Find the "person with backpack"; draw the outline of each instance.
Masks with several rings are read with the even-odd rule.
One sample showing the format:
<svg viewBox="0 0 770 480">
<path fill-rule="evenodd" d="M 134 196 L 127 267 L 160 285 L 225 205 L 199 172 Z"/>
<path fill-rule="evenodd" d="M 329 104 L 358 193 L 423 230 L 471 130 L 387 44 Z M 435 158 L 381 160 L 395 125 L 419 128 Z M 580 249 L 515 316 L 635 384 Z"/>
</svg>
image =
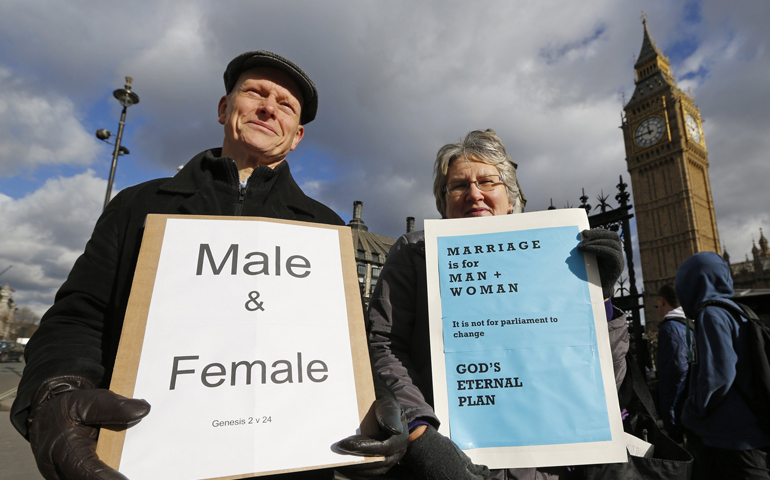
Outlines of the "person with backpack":
<svg viewBox="0 0 770 480">
<path fill-rule="evenodd" d="M 753 387 L 755 370 L 751 360 L 752 322 L 731 299 L 734 294 L 729 265 L 715 252 L 700 252 L 687 259 L 678 269 L 675 282 L 677 295 L 686 315 L 697 322 L 694 357 L 691 366 L 688 390 L 682 412 L 682 422 L 686 430 L 687 445 L 695 459 L 694 479 L 770 479 L 768 467 L 768 452 L 770 445 L 770 435 L 764 431 L 757 416 L 749 404 L 755 396 Z"/>
<path fill-rule="evenodd" d="M 675 399 L 681 385 L 685 381 L 688 369 L 688 346 L 685 315 L 679 301 L 673 284 L 669 283 L 662 286 L 658 293 L 658 312 L 663 318 L 659 326 L 656 368 L 658 381 L 658 402 L 662 419 L 666 430 L 673 439 L 680 443 L 683 443 L 683 432 L 681 426 L 674 423 L 674 407 Z"/>
</svg>

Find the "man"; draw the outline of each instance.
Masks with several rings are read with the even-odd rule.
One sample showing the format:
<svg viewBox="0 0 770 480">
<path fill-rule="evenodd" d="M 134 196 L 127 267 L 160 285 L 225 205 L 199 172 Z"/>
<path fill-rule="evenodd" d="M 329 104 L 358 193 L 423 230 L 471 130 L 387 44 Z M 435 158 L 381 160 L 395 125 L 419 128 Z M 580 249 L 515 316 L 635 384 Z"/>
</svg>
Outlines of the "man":
<svg viewBox="0 0 770 480">
<path fill-rule="evenodd" d="M 701 252 L 692 256 L 679 267 L 676 277 L 676 292 L 687 317 L 696 320 L 696 358 L 691 367 L 688 394 L 683 407 L 682 422 L 686 430 L 688 445 L 695 459 L 694 479 L 770 479 L 767 460 L 770 438 L 761 428 L 758 420 L 742 396 L 748 392 L 752 371 L 749 348 L 749 326 L 747 319 L 719 305 L 703 305 L 708 301 L 717 301 L 737 307 L 730 299 L 734 295 L 729 265 L 715 252 Z"/>
<path fill-rule="evenodd" d="M 664 284 L 658 292 L 658 310 L 663 319 L 659 325 L 658 340 L 657 369 L 659 405 L 665 428 L 673 439 L 681 443 L 683 441 L 681 425 L 672 424 L 674 403 L 678 390 L 685 380 L 688 368 L 688 346 L 684 313 L 672 284 Z M 689 334 L 694 337 L 694 331 Z"/>
<path fill-rule="evenodd" d="M 251 51 L 232 59 L 224 74 L 226 93 L 218 103 L 218 122 L 224 126 L 223 148 L 207 150 L 194 157 L 174 178 L 154 180 L 122 191 L 110 202 L 98 222 L 83 255 L 77 261 L 25 352 L 27 364 L 10 416 L 14 425 L 29 441 L 41 472 L 46 479 L 120 479 L 125 478 L 99 461 L 93 450 L 100 425 L 128 427 L 149 413 L 150 407 L 144 400 L 126 399 L 108 390 L 143 231 L 143 224 L 147 214 L 246 215 L 344 225 L 339 216 L 327 207 L 305 195 L 293 180 L 286 157 L 304 137 L 305 125 L 315 119 L 318 103 L 317 88 L 304 71 L 287 59 L 267 51 Z M 382 384 L 377 386 L 377 417 L 384 430 L 378 440 L 355 435 L 339 443 L 342 450 L 356 454 L 385 455 L 387 461 L 347 470 L 345 474 L 359 479 L 385 471 L 402 456 L 408 435 L 400 407 Z M 315 472 L 279 478 L 331 478 L 332 472 Z"/>
</svg>

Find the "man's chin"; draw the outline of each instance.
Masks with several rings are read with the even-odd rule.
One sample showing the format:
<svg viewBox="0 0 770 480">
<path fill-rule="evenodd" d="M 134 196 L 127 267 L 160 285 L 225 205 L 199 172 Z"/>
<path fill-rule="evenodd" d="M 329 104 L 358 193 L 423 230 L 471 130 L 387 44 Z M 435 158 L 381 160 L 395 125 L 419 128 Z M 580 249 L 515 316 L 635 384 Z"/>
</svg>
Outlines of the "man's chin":
<svg viewBox="0 0 770 480">
<path fill-rule="evenodd" d="M 282 151 L 281 145 L 275 143 L 275 137 L 270 138 L 262 137 L 263 138 L 255 137 L 249 137 L 243 140 L 243 149 L 251 155 L 260 156 L 275 156 Z M 287 155 L 289 150 L 285 149 Z"/>
</svg>

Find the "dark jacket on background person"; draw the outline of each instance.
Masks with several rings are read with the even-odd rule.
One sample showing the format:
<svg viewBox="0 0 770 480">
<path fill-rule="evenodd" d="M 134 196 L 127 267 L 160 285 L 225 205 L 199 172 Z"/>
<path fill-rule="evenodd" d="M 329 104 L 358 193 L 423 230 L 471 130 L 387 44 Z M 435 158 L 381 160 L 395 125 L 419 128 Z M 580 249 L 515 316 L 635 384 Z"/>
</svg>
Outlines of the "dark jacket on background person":
<svg viewBox="0 0 770 480">
<path fill-rule="evenodd" d="M 433 394 L 429 334 L 427 281 L 426 272 L 424 231 L 415 231 L 399 238 L 390 251 L 370 303 L 368 333 L 373 367 L 396 395 L 405 411 L 408 423 L 420 418 L 438 428 L 439 422 L 433 410 Z M 616 385 L 619 389 L 626 372 L 625 357 L 629 347 L 629 337 L 624 314 L 608 323 Z"/>
<path fill-rule="evenodd" d="M 172 178 L 154 180 L 122 190 L 107 206 L 97 223 L 83 255 L 77 260 L 66 281 L 57 293 L 55 303 L 42 318 L 39 329 L 27 345 L 25 353 L 27 363 L 11 413 L 11 420 L 18 431 L 27 438 L 27 419 L 31 402 L 38 388 L 45 380 L 65 374 L 85 377 L 101 388 L 109 387 L 147 214 L 232 215 L 255 216 L 338 225 L 345 225 L 340 217 L 329 208 L 305 195 L 293 179 L 287 161 L 282 162 L 274 170 L 262 165 L 254 170 L 245 189 L 240 188 L 238 170 L 232 159 L 219 157 L 221 148 L 201 152 Z"/>
<path fill-rule="evenodd" d="M 659 406 L 664 425 L 668 431 L 679 436 L 679 428 L 672 423 L 674 416 L 673 412 L 675 399 L 680 387 L 685 380 L 689 366 L 688 361 L 688 349 L 686 335 L 686 326 L 675 319 L 685 320 L 685 315 L 682 307 L 678 307 L 667 313 L 659 326 L 658 338 L 657 367 Z M 691 330 L 691 342 L 694 337 L 695 333 Z"/>
<path fill-rule="evenodd" d="M 676 292 L 686 315 L 697 322 L 695 341 L 697 357 L 691 368 L 688 396 L 683 406 L 682 421 L 685 427 L 699 436 L 704 445 L 727 450 L 745 450 L 762 448 L 770 445 L 770 439 L 761 429 L 757 420 L 739 393 L 739 389 L 747 390 L 751 373 L 748 348 L 749 334 L 747 320 L 719 306 L 707 306 L 698 312 L 704 301 L 717 300 L 733 304 L 730 299 L 733 295 L 733 284 L 728 264 L 714 252 L 701 252 L 691 257 L 680 266 L 676 276 Z"/>
</svg>

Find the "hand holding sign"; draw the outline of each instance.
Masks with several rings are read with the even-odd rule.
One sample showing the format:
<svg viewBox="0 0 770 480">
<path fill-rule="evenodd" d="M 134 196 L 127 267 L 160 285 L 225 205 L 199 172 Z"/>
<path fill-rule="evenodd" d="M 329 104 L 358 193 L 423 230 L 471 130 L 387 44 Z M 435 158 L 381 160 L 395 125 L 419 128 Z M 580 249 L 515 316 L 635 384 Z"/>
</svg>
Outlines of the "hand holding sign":
<svg viewBox="0 0 770 480">
<path fill-rule="evenodd" d="M 440 479 L 451 478 L 455 480 L 484 480 L 488 478 L 490 473 L 488 468 L 484 465 L 477 465 L 448 438 L 442 435 L 432 426 L 428 426 L 423 435 L 411 444 L 404 459 L 405 463 L 421 478 L 432 479 Z"/>
<path fill-rule="evenodd" d="M 348 454 L 368 456 L 378 455 L 387 457 L 382 462 L 359 465 L 354 465 L 341 469 L 344 474 L 354 480 L 360 480 L 384 474 L 402 458 L 407 448 L 409 433 L 404 412 L 394 395 L 385 384 L 378 380 L 375 387 L 377 398 L 374 405 L 376 417 L 381 430 L 377 437 L 362 435 L 355 435 L 338 442 L 337 447 Z"/>
<path fill-rule="evenodd" d="M 624 263 L 622 245 L 619 237 L 617 233 L 603 229 L 590 229 L 581 231 L 583 239 L 577 248 L 582 252 L 591 253 L 596 256 L 600 275 L 603 295 L 604 299 L 612 298 L 614 291 L 614 285 L 618 280 L 624 268 Z"/>
<path fill-rule="evenodd" d="M 150 405 L 144 400 L 126 398 L 105 389 L 95 389 L 90 381 L 82 377 L 64 376 L 51 379 L 42 385 L 33 404 L 33 410 L 30 415 L 29 440 L 39 469 L 46 479 L 74 478 L 112 480 L 125 480 L 126 477 L 106 465 L 95 453 L 97 430 L 103 426 L 124 428 L 138 422 L 150 412 Z"/>
</svg>

